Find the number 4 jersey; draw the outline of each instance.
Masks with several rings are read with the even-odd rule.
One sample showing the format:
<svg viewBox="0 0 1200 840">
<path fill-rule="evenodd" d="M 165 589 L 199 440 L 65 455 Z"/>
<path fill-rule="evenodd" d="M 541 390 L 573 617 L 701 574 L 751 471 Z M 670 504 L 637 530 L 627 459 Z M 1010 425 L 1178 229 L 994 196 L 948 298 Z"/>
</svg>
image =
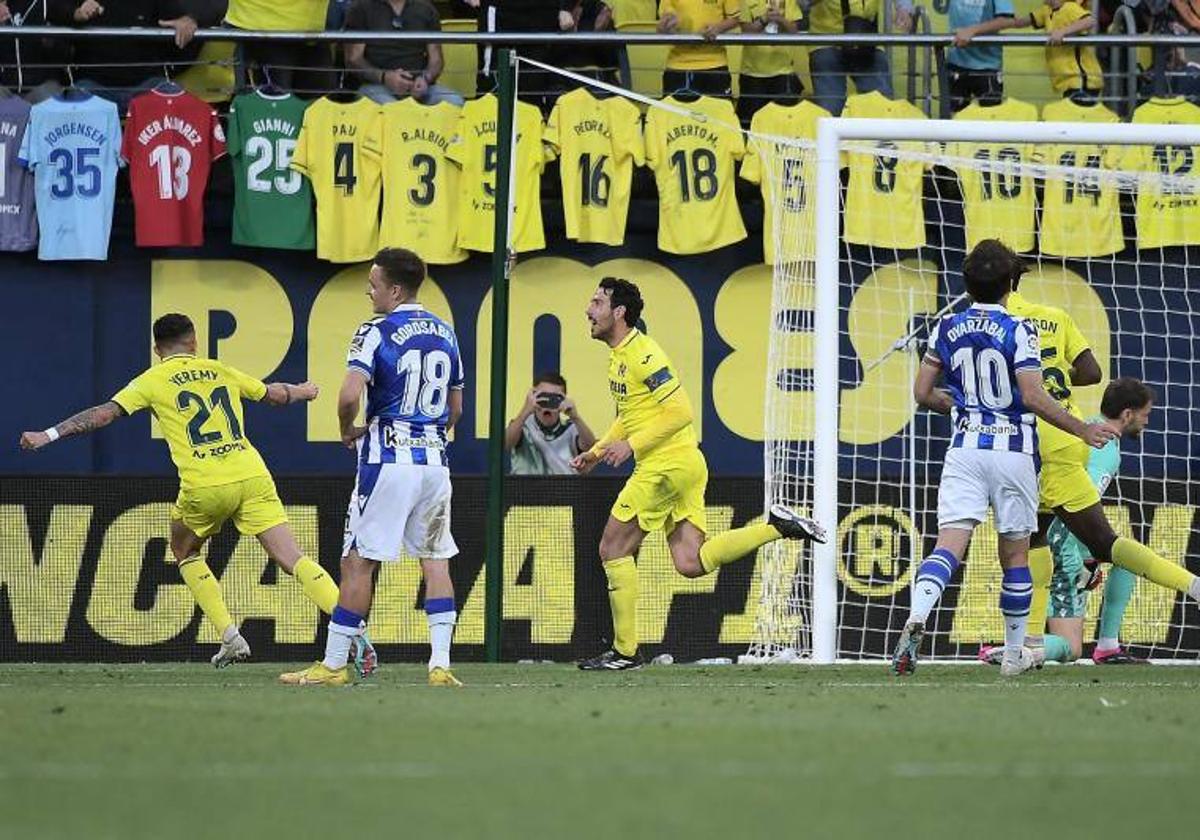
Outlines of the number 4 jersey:
<svg viewBox="0 0 1200 840">
<path fill-rule="evenodd" d="M 111 229 L 117 170 L 120 164 L 120 122 L 116 104 L 90 95 L 80 100 L 67 100 L 56 97 L 40 103 L 32 108 L 28 127 L 21 145 L 20 160 L 34 172 L 37 212 L 40 233 L 39 258 L 43 260 L 106 260 Z"/>
<path fill-rule="evenodd" d="M 290 94 L 272 97 L 256 91 L 238 96 L 231 105 L 228 128 L 228 149 L 234 163 L 235 195 L 232 241 L 236 244 L 269 248 L 311 250 L 316 246 L 311 185 L 300 173 L 290 168 L 308 103 Z"/>
<path fill-rule="evenodd" d="M 187 92 L 168 93 L 152 90 L 131 100 L 121 155 L 129 163 L 131 188 L 134 199 L 136 242 L 139 247 L 199 246 L 203 244 L 203 202 L 212 162 L 225 154 L 225 136 L 216 113 L 209 105 Z"/>
</svg>

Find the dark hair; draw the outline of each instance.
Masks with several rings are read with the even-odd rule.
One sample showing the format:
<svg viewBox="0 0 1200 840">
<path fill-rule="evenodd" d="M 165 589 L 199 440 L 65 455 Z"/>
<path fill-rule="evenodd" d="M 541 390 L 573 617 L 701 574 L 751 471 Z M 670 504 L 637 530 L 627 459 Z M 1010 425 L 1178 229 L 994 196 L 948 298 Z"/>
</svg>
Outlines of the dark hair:
<svg viewBox="0 0 1200 840">
<path fill-rule="evenodd" d="M 644 303 L 637 285 L 625 279 L 609 276 L 601 279 L 599 288 L 610 291 L 610 300 L 612 309 L 621 306 L 625 307 L 624 320 L 627 326 L 632 327 L 636 326 L 643 310 Z"/>
<path fill-rule="evenodd" d="M 1013 276 L 1019 277 L 1023 269 L 1022 263 L 1010 249 L 998 240 L 988 239 L 978 243 L 963 262 L 962 271 L 966 290 L 975 303 L 996 304 L 1013 289 Z"/>
<path fill-rule="evenodd" d="M 1156 398 L 1154 390 L 1138 379 L 1131 377 L 1120 377 L 1111 381 L 1107 386 L 1104 392 L 1101 403 L 1101 411 L 1104 416 L 1111 419 L 1118 419 L 1125 409 L 1139 410 L 1154 402 Z"/>
<path fill-rule="evenodd" d="M 152 327 L 152 335 L 156 346 L 171 346 L 195 334 L 194 324 L 188 316 L 178 313 L 171 313 L 162 316 L 155 320 Z"/>
<path fill-rule="evenodd" d="M 384 279 L 392 285 L 400 285 L 414 294 L 420 287 L 426 277 L 426 266 L 418 255 L 411 251 L 401 248 L 384 248 L 378 252 L 373 262 L 381 268 Z"/>
<path fill-rule="evenodd" d="M 542 371 L 534 377 L 533 384 L 535 387 L 540 384 L 544 383 L 557 385 L 563 388 L 564 392 L 567 390 L 567 383 L 564 377 L 559 373 L 555 371 Z"/>
</svg>

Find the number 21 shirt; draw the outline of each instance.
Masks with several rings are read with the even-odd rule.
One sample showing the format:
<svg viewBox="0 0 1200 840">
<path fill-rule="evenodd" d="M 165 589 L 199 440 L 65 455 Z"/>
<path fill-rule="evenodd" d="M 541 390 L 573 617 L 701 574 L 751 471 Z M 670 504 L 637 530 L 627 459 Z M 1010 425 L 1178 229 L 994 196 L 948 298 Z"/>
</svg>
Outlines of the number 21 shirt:
<svg viewBox="0 0 1200 840">
<path fill-rule="evenodd" d="M 372 259 L 378 251 L 382 151 L 381 136 L 381 107 L 363 96 L 348 104 L 324 97 L 311 104 L 306 112 L 291 166 L 311 180 L 317 203 L 317 257 L 334 262 L 359 262 Z"/>
<path fill-rule="evenodd" d="M 120 121 L 116 104 L 89 94 L 84 99 L 66 100 L 56 97 L 33 106 L 19 155 L 20 161 L 34 172 L 39 230 L 39 258 L 43 260 L 106 260 L 111 229 L 116 177 L 120 161 Z"/>
<path fill-rule="evenodd" d="M 225 155 L 225 137 L 216 113 L 210 106 L 187 92 L 169 93 L 152 90 L 131 100 L 121 155 L 129 163 L 131 188 L 134 200 L 136 243 L 139 247 L 199 246 L 203 244 L 203 201 L 213 160 Z"/>
</svg>

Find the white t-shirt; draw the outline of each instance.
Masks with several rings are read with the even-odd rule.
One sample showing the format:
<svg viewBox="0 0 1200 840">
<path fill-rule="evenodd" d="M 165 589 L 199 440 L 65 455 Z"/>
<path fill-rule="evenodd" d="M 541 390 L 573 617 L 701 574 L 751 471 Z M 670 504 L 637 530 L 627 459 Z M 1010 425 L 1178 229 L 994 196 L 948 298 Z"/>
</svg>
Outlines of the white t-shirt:
<svg viewBox="0 0 1200 840">
<path fill-rule="evenodd" d="M 568 462 L 579 453 L 579 430 L 571 420 L 561 421 L 555 426 L 547 429 L 539 424 L 534 416 L 529 415 L 522 426 L 522 437 L 512 452 L 510 472 L 514 475 L 562 475 L 573 474 Z"/>
</svg>

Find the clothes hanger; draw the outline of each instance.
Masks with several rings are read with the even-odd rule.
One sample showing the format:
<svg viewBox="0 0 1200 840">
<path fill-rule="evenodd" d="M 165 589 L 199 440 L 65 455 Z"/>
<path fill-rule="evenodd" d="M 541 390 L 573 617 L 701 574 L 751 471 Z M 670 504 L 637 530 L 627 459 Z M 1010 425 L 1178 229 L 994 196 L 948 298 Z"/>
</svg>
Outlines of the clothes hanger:
<svg viewBox="0 0 1200 840">
<path fill-rule="evenodd" d="M 171 76 L 167 65 L 162 65 L 164 79 L 153 87 L 151 91 L 166 95 L 178 95 L 184 91 L 183 87 L 171 79 Z"/>
<path fill-rule="evenodd" d="M 62 91 L 58 98 L 64 101 L 84 101 L 92 96 L 91 92 L 77 86 L 75 79 L 72 65 L 68 64 L 65 69 L 68 79 L 68 84 Z"/>
<path fill-rule="evenodd" d="M 685 72 L 684 82 L 684 86 L 673 91 L 670 96 L 675 99 L 682 102 L 693 102 L 699 99 L 701 94 L 692 87 L 692 72 Z"/>
<path fill-rule="evenodd" d="M 275 83 L 271 77 L 269 67 L 264 66 L 261 68 L 265 81 L 257 87 L 257 92 L 264 96 L 276 98 L 287 94 L 287 91 Z"/>
</svg>

